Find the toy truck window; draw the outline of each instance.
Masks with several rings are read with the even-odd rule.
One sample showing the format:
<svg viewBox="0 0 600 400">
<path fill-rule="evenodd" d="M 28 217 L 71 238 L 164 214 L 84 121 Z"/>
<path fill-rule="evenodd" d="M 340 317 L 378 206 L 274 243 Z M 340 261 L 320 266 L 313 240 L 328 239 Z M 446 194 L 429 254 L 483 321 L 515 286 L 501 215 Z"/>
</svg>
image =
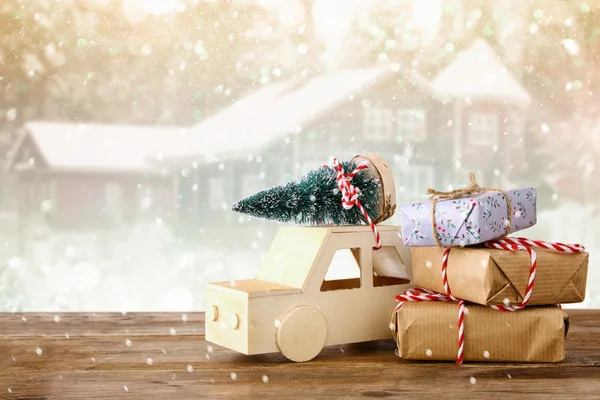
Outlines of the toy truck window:
<svg viewBox="0 0 600 400">
<path fill-rule="evenodd" d="M 406 284 L 410 283 L 410 279 L 400 256 L 394 246 L 385 246 L 380 249 L 373 251 L 373 286 L 376 287 Z"/>
<path fill-rule="evenodd" d="M 357 247 L 350 249 L 340 249 L 336 251 L 329 266 L 323 282 L 320 289 L 322 292 L 325 291 L 349 289 L 361 288 L 360 257 L 360 251 Z"/>
</svg>

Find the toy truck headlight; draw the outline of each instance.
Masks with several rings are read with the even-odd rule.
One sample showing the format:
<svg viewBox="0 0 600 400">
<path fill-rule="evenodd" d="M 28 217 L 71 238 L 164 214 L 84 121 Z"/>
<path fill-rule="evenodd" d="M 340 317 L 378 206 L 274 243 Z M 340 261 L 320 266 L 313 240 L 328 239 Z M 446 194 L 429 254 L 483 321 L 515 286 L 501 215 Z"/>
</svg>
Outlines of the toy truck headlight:
<svg viewBox="0 0 600 400">
<path fill-rule="evenodd" d="M 229 319 L 229 323 L 230 327 L 234 329 L 238 329 L 240 324 L 240 319 L 238 314 L 237 313 L 233 313 L 230 317 Z"/>
<path fill-rule="evenodd" d="M 212 314 L 211 319 L 214 323 L 215 322 L 218 320 L 219 316 L 219 310 L 217 306 L 216 305 L 212 305 Z"/>
</svg>

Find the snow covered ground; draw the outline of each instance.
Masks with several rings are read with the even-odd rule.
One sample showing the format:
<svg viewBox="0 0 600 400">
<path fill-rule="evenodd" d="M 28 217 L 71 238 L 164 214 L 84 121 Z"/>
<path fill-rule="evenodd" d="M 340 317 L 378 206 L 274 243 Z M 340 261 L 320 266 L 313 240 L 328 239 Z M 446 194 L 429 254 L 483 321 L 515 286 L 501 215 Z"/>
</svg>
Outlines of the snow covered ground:
<svg viewBox="0 0 600 400">
<path fill-rule="evenodd" d="M 215 246 L 201 247 L 192 251 L 182 250 L 174 243 L 167 230 L 155 225 L 144 225 L 128 230 L 124 230 L 111 238 L 112 250 L 103 249 L 106 239 L 93 234 L 53 235 L 51 240 L 35 244 L 35 259 L 28 263 L 15 257 L 8 258 L 4 266 L 0 267 L 0 311 L 196 311 L 204 309 L 204 288 L 207 282 L 249 278 L 254 276 L 260 261 L 261 252 L 243 252 L 229 253 L 224 249 Z M 120 242 L 115 249 L 114 241 Z"/>
<path fill-rule="evenodd" d="M 251 251 L 233 251 L 217 246 L 202 246 L 192 250 L 185 250 L 174 242 L 167 228 L 151 223 L 120 231 L 104 237 L 97 233 L 64 235 L 52 234 L 51 239 L 35 243 L 35 258 L 29 262 L 10 256 L 14 253 L 14 243 L 7 239 L 0 252 L 0 292 L 0 311 L 173 311 L 184 312 L 204 310 L 205 286 L 208 282 L 251 278 L 255 275 L 268 246 L 264 244 Z M 584 304 L 565 305 L 565 308 L 600 308 L 600 250 L 600 222 L 593 209 L 577 205 L 568 205 L 539 213 L 537 226 L 521 232 L 520 236 L 585 245 L 590 254 L 587 293 Z M 343 276 L 354 273 L 337 265 L 329 276 Z"/>
</svg>

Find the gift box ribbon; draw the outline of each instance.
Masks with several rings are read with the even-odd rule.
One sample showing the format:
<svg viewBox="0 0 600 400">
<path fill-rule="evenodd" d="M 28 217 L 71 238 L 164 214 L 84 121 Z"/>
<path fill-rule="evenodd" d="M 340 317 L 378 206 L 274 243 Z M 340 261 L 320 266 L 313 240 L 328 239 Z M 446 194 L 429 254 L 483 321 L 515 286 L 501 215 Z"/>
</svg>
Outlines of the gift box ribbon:
<svg viewBox="0 0 600 400">
<path fill-rule="evenodd" d="M 526 250 L 530 254 L 531 264 L 527 288 L 525 294 L 521 303 L 514 305 L 507 304 L 501 305 L 494 305 L 490 307 L 500 311 L 516 311 L 525 308 L 532 294 L 534 285 L 537 265 L 536 260 L 536 254 L 533 248 L 536 247 L 564 253 L 580 253 L 585 251 L 584 247 L 578 244 L 566 244 L 558 242 L 553 243 L 537 240 L 532 240 L 524 238 L 517 238 L 507 237 L 503 239 L 486 242 L 484 244 L 486 247 L 510 251 Z M 448 258 L 451 248 L 446 248 L 443 254 L 441 271 L 445 294 L 440 293 L 422 288 L 415 288 L 406 290 L 403 294 L 395 296 L 399 303 L 394 310 L 394 316 L 399 308 L 407 301 L 458 301 L 458 347 L 456 363 L 461 365 L 464 360 L 464 329 L 465 301 L 452 295 L 451 290 L 448 283 L 446 271 Z"/>
<path fill-rule="evenodd" d="M 433 237 L 438 247 L 443 247 L 438 237 L 435 220 L 436 205 L 438 200 L 445 200 L 461 198 L 469 195 L 491 191 L 500 192 L 505 197 L 507 204 L 507 214 L 506 229 L 501 239 L 506 237 L 510 232 L 512 224 L 512 208 L 511 201 L 508 195 L 504 190 L 493 188 L 482 187 L 477 184 L 474 173 L 470 173 L 470 185 L 465 188 L 449 191 L 440 191 L 430 188 L 426 189 L 426 194 L 429 194 L 432 201 L 431 212 L 431 221 Z"/>
</svg>

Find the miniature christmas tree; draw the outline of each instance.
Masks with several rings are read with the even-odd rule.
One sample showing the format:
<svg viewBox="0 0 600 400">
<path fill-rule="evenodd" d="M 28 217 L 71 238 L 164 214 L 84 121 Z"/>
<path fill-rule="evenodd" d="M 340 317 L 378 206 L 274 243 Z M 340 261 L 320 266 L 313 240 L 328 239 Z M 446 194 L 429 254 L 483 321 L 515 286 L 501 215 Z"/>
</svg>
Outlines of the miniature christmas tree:
<svg viewBox="0 0 600 400">
<path fill-rule="evenodd" d="M 261 191 L 233 205 L 232 210 L 255 217 L 304 225 L 360 225 L 365 223 L 366 219 L 361 210 L 360 205 L 375 224 L 391 217 L 395 209 L 395 192 L 393 180 L 385 162 L 375 154 L 369 153 L 355 157 L 351 160 L 339 162 L 342 170 L 338 170 L 336 165 L 317 168 L 295 181 L 290 182 Z M 340 177 L 348 182 L 348 186 L 342 183 L 345 189 L 340 190 Z M 347 197 L 342 196 L 345 190 Z"/>
</svg>

